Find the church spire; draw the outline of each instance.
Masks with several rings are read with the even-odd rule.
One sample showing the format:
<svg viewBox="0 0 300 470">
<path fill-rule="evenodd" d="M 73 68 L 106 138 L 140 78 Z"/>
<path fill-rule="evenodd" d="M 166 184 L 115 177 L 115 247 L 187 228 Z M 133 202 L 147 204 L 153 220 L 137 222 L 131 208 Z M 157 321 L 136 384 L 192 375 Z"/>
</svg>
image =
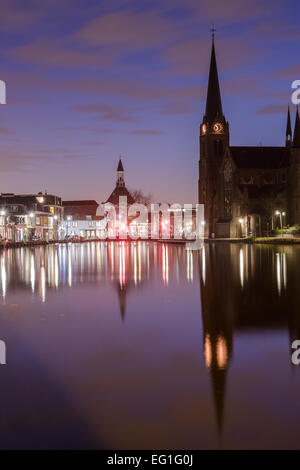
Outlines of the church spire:
<svg viewBox="0 0 300 470">
<path fill-rule="evenodd" d="M 207 93 L 206 108 L 204 120 L 211 124 L 216 118 L 221 119 L 223 118 L 223 114 L 222 107 L 221 98 L 217 68 L 215 52 L 214 39 L 214 34 L 215 30 L 213 26 L 212 31 L 212 45 L 210 67 Z"/>
<path fill-rule="evenodd" d="M 117 170 L 118 171 L 124 171 L 123 165 L 122 162 L 122 157 L 120 156 L 118 165 Z"/>
<path fill-rule="evenodd" d="M 124 175 L 124 170 L 121 157 L 120 155 L 118 166 L 117 169 L 117 179 L 116 183 L 117 187 L 123 187 L 125 186 Z"/>
<path fill-rule="evenodd" d="M 286 134 L 286 145 L 287 147 L 291 145 L 292 139 L 292 131 L 291 127 L 290 112 L 289 105 L 288 108 L 287 117 Z"/>
<path fill-rule="evenodd" d="M 300 148 L 300 120 L 299 116 L 298 105 L 297 107 L 296 116 L 294 132 L 293 141 L 293 147 Z"/>
</svg>

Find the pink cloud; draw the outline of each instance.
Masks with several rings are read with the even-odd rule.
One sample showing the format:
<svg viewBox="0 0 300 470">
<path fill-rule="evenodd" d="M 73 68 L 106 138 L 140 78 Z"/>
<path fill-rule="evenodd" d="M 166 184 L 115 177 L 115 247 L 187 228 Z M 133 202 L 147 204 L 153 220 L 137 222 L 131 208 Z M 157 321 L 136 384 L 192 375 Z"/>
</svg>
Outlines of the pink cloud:
<svg viewBox="0 0 300 470">
<path fill-rule="evenodd" d="M 170 67 L 167 71 L 168 73 L 187 74 L 208 74 L 210 55 L 210 45 L 207 41 L 201 41 L 197 38 L 183 41 L 169 47 L 163 52 L 163 56 L 168 62 Z M 246 35 L 243 39 L 236 37 L 231 37 L 219 38 L 216 45 L 216 53 L 219 70 L 227 70 L 233 67 L 240 67 L 244 64 L 256 60 L 263 54 L 263 47 L 258 51 L 254 45 L 246 41 Z"/>
<path fill-rule="evenodd" d="M 271 75 L 276 78 L 288 79 L 292 82 L 293 80 L 300 79 L 300 63 L 298 63 L 292 65 L 277 69 L 278 70 L 273 71 Z"/>
<path fill-rule="evenodd" d="M 142 82 L 137 79 L 127 79 L 121 78 L 117 79 L 87 78 L 77 78 L 70 80 L 52 80 L 43 74 L 32 71 L 30 72 L 20 72 L 16 74 L 2 72 L 3 79 L 10 83 L 15 89 L 38 90 L 51 90 L 63 92 L 71 92 L 87 94 L 87 93 L 103 95 L 116 95 L 129 98 L 136 100 L 173 99 L 177 99 L 192 100 L 202 95 L 206 89 L 206 85 L 192 85 L 180 87 L 168 85 L 155 85 L 149 81 Z"/>
<path fill-rule="evenodd" d="M 167 42 L 175 36 L 176 32 L 170 23 L 162 18 L 161 16 L 157 16 L 152 13 L 135 13 L 127 11 L 117 11 L 119 12 L 108 13 L 94 19 L 77 31 L 74 37 L 87 44 L 94 46 L 106 46 L 117 45 L 128 48 L 137 49 L 148 47 L 159 46 L 165 41 Z"/>
<path fill-rule="evenodd" d="M 0 127 L 0 135 L 11 135 L 15 133 L 14 130 L 10 129 L 11 128 Z"/>
<path fill-rule="evenodd" d="M 173 101 L 175 102 L 170 102 L 163 105 L 161 109 L 162 109 L 162 113 L 168 115 L 182 115 L 189 114 L 192 112 L 190 106 L 186 102 L 180 101 Z"/>
<path fill-rule="evenodd" d="M 107 54 L 102 51 L 73 49 L 71 47 L 63 46 L 60 42 L 52 41 L 38 40 L 38 41 L 12 49 L 7 53 L 11 56 L 24 62 L 32 63 L 44 66 L 75 67 L 89 66 L 90 67 L 97 67 L 111 64 L 114 56 L 113 54 Z"/>
<path fill-rule="evenodd" d="M 135 118 L 127 113 L 127 111 L 117 106 L 108 105 L 99 103 L 91 103 L 93 104 L 81 105 L 73 106 L 72 109 L 78 112 L 82 113 L 93 114 L 97 114 L 96 119 L 103 120 L 107 120 L 119 122 L 135 122 L 136 120 Z"/>
<path fill-rule="evenodd" d="M 262 17 L 263 16 L 274 13 L 275 10 L 278 10 L 278 4 L 273 0 L 264 0 L 263 2 L 259 0 L 213 0 L 215 1 L 207 0 L 173 0 L 178 3 L 193 8 L 198 17 L 204 20 L 209 20 L 212 22 L 227 22 L 231 23 L 236 22 L 240 22 L 244 20 L 249 20 Z"/>
<path fill-rule="evenodd" d="M 257 114 L 262 115 L 270 115 L 287 113 L 287 104 L 271 104 L 264 106 L 257 111 Z"/>
<path fill-rule="evenodd" d="M 131 134 L 141 136 L 150 136 L 161 135 L 164 133 L 161 131 L 155 130 L 141 129 L 137 129 L 139 130 L 134 130 L 129 133 Z"/>
</svg>

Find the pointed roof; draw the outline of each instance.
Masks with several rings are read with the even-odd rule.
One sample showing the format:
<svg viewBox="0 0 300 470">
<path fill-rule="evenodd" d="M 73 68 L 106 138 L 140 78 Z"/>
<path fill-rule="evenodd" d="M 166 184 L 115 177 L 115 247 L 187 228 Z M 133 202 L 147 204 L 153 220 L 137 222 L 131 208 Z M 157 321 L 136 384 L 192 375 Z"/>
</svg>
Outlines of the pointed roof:
<svg viewBox="0 0 300 470">
<path fill-rule="evenodd" d="M 299 116 L 298 105 L 297 107 L 296 116 L 294 132 L 293 141 L 293 147 L 300 148 L 300 120 Z"/>
<path fill-rule="evenodd" d="M 125 186 L 116 186 L 115 188 L 109 197 L 106 201 L 108 203 L 110 203 L 116 206 L 120 205 L 119 204 L 119 197 L 124 196 L 128 197 L 127 198 L 127 204 L 131 205 L 132 204 L 135 202 L 133 198 L 130 193 Z"/>
<path fill-rule="evenodd" d="M 291 136 L 292 134 L 291 124 L 290 115 L 290 110 L 288 105 L 287 121 L 286 132 L 286 137 Z"/>
<path fill-rule="evenodd" d="M 120 157 L 117 169 L 117 171 L 124 171 L 124 170 L 121 158 Z"/>
<path fill-rule="evenodd" d="M 221 118 L 223 117 L 221 98 L 218 75 L 216 60 L 214 42 L 213 38 L 212 44 L 211 57 L 209 75 L 207 94 L 206 106 L 205 117 L 208 122 L 211 123 L 218 117 Z"/>
</svg>

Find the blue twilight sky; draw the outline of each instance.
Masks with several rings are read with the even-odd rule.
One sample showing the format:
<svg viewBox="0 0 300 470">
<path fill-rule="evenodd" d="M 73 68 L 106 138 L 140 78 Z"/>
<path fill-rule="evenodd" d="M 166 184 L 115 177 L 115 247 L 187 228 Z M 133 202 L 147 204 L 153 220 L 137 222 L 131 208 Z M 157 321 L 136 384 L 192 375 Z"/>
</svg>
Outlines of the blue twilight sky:
<svg viewBox="0 0 300 470">
<path fill-rule="evenodd" d="M 119 153 L 124 155 L 125 178 L 128 189 L 141 189 L 146 193 L 152 193 L 155 200 L 174 202 L 195 202 L 197 197 L 198 135 L 204 109 L 211 43 L 210 26 L 212 20 L 216 26 L 216 50 L 224 112 L 230 124 L 231 145 L 284 145 L 286 110 L 291 94 L 291 82 L 300 78 L 300 0 L 97 0 L 0 0 L 0 79 L 5 80 L 7 88 L 7 105 L 0 105 L 0 160 L 1 192 L 37 192 L 45 189 L 66 199 L 81 198 L 105 200 L 113 188 Z M 295 110 L 292 104 L 292 123 Z"/>
</svg>

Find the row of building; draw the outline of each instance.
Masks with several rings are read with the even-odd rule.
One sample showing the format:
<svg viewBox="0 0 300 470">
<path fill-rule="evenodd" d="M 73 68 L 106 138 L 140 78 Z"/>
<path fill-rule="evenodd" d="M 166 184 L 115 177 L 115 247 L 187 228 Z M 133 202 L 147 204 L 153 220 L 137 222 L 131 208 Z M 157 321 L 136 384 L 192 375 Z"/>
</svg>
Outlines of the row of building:
<svg viewBox="0 0 300 470">
<path fill-rule="evenodd" d="M 125 185 L 123 164 L 120 158 L 118 163 L 115 188 L 105 202 L 113 211 L 114 219 L 109 211 L 104 213 L 103 206 L 94 200 L 83 200 L 63 201 L 61 197 L 46 193 L 48 192 L 26 195 L 18 195 L 11 193 L 1 193 L 0 198 L 0 243 L 6 240 L 10 242 L 28 242 L 36 240 L 50 241 L 70 239 L 102 239 L 129 236 L 133 238 L 148 238 L 154 234 L 154 238 L 174 236 L 174 213 L 167 214 L 165 219 L 160 212 L 154 221 L 153 213 L 147 210 L 145 218 L 141 220 L 139 211 L 132 216 L 127 215 L 124 224 L 121 217 L 120 198 L 125 198 L 128 206 L 142 201 L 136 201 Z M 187 231 L 192 231 L 193 225 L 190 221 L 187 225 Z"/>
<path fill-rule="evenodd" d="M 35 194 L 27 194 L 1 193 L 0 198 L 0 243 L 6 240 L 10 242 L 27 242 L 37 240 L 49 241 L 54 240 L 62 240 L 73 237 L 90 238 L 104 238 L 106 235 L 105 231 L 106 223 L 103 215 L 97 215 L 97 211 L 99 204 L 94 200 L 63 201 L 61 197 L 51 194 L 46 191 Z M 124 169 L 120 159 L 117 171 L 117 179 L 116 188 L 106 202 L 117 204 L 119 195 L 127 195 L 129 203 L 134 202 L 125 185 L 124 178 Z"/>
</svg>

